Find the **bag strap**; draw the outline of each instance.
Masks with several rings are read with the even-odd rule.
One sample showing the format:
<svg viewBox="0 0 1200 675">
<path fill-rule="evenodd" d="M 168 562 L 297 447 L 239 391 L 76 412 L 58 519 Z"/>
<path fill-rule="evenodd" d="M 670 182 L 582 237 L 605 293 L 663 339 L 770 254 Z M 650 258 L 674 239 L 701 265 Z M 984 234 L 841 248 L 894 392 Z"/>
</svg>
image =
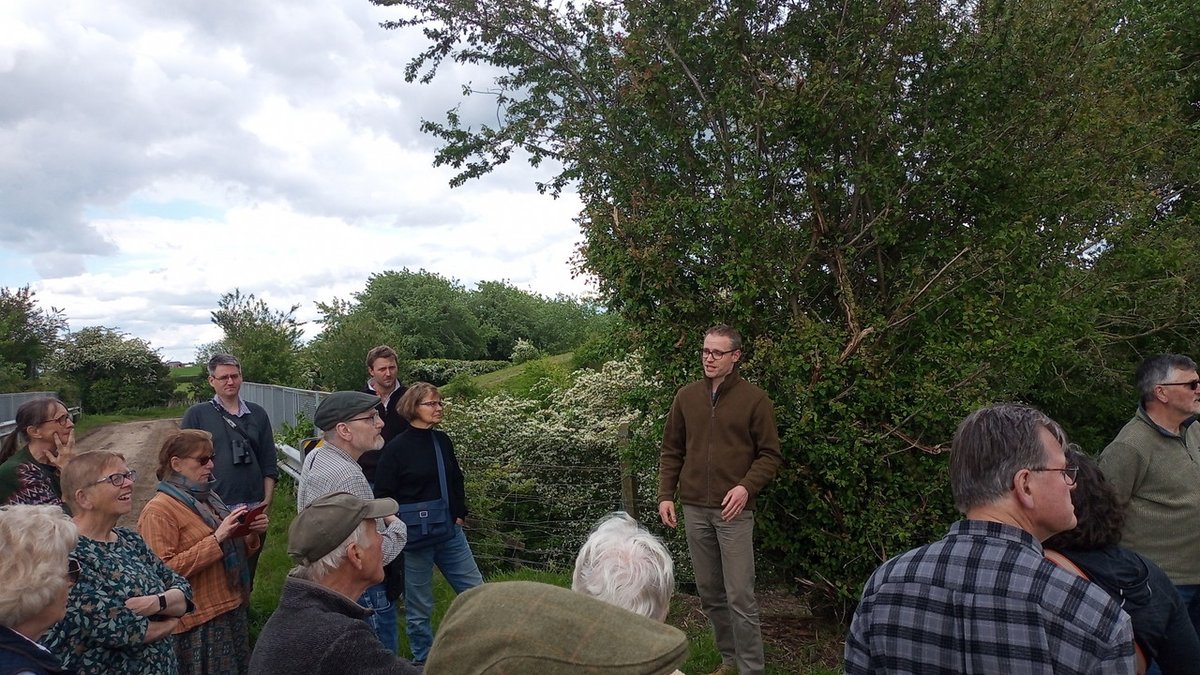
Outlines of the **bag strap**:
<svg viewBox="0 0 1200 675">
<path fill-rule="evenodd" d="M 215 400 L 212 401 L 214 408 L 225 422 L 227 426 L 235 430 L 252 445 L 251 446 L 255 451 L 259 450 L 256 442 L 236 423 L 235 418 L 231 415 L 221 406 Z"/>
<path fill-rule="evenodd" d="M 435 452 L 439 476 L 439 480 L 442 498 L 446 499 L 447 508 L 449 508 L 449 499 L 444 462 L 441 447 L 436 435 L 436 430 L 431 429 L 431 437 L 433 441 Z"/>
<path fill-rule="evenodd" d="M 1090 582 L 1090 577 L 1077 565 L 1063 554 L 1055 550 L 1049 549 L 1044 549 L 1044 557 L 1055 565 L 1080 577 Z M 1145 675 L 1148 668 L 1148 660 L 1140 644 L 1134 639 L 1135 659 L 1135 666 L 1137 675 Z"/>
</svg>

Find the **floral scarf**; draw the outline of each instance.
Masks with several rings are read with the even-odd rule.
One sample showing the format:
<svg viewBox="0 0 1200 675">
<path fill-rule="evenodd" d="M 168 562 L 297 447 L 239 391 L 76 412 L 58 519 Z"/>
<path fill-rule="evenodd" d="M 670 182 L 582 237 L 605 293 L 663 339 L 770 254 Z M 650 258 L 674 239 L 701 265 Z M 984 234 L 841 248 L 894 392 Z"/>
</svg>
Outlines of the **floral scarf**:
<svg viewBox="0 0 1200 675">
<path fill-rule="evenodd" d="M 212 489 L 213 481 L 202 483 L 192 481 L 179 474 L 172 474 L 157 484 L 156 490 L 173 498 L 187 506 L 215 531 L 229 514 L 229 509 Z M 251 587 L 251 581 L 248 563 L 248 556 L 243 538 L 231 538 L 221 543 L 224 565 L 230 588 L 244 597 L 248 597 Z"/>
</svg>

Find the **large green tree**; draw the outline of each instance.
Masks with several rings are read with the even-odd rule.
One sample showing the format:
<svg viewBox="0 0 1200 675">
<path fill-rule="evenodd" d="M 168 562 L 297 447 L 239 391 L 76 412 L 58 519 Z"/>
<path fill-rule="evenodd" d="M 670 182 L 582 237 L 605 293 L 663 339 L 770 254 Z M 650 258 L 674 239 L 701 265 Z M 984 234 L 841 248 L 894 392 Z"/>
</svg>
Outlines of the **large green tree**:
<svg viewBox="0 0 1200 675">
<path fill-rule="evenodd" d="M 333 391 L 363 388 L 368 376 L 365 357 L 370 350 L 379 345 L 387 344 L 395 349 L 405 346 L 395 341 L 396 334 L 391 332 L 373 316 L 360 312 L 353 312 L 348 302 L 335 301 L 329 304 L 317 303 L 322 315 L 322 332 L 306 346 L 307 358 L 314 364 L 315 384 L 323 389 Z M 404 371 L 404 362 L 407 358 L 403 352 L 398 352 L 402 376 Z"/>
<path fill-rule="evenodd" d="M 459 282 L 425 270 L 415 271 L 403 270 L 371 274 L 363 291 L 355 294 L 357 304 L 352 311 L 372 316 L 392 334 L 392 347 L 414 358 L 482 359 L 485 354 L 484 341 L 478 317 L 472 312 L 467 299 L 467 291 Z"/>
<path fill-rule="evenodd" d="M 252 293 L 242 294 L 239 289 L 223 294 L 218 303 L 218 309 L 210 314 L 212 322 L 222 328 L 224 336 L 219 345 L 211 345 L 228 351 L 240 360 L 244 377 L 247 381 L 288 386 L 300 386 L 306 383 L 304 362 L 301 357 L 302 324 L 294 317 L 300 305 L 293 305 L 286 311 L 273 309 L 263 300 L 258 298 Z"/>
<path fill-rule="evenodd" d="M 550 158 L 562 169 L 539 188 L 577 187 L 583 203 L 581 266 L 598 277 L 603 298 L 631 328 L 631 337 L 668 386 L 646 405 L 665 407 L 671 387 L 698 375 L 694 350 L 703 326 L 724 320 L 752 336 L 745 371 L 772 394 L 777 407 L 788 463 L 759 506 L 765 551 L 787 578 L 806 581 L 830 599 L 850 601 L 877 562 L 939 533 L 953 516 L 944 472 L 946 446 L 957 420 L 979 404 L 1002 399 L 1034 400 L 1056 415 L 1084 423 L 1089 441 L 1106 437 L 1127 417 L 1132 393 L 1119 381 L 1148 349 L 1191 350 L 1200 318 L 1178 311 L 1196 282 L 1195 264 L 1197 247 L 1191 213 L 1170 201 L 1196 187 L 1196 128 L 1186 97 L 1194 91 L 1194 44 L 1170 34 L 1172 13 L 1184 20 L 1182 2 L 1151 7 L 1121 0 L 714 2 L 710 1 L 579 3 L 527 0 L 386 0 L 408 12 L 388 27 L 421 26 L 429 44 L 405 70 L 409 79 L 432 80 L 444 59 L 493 66 L 501 72 L 482 95 L 496 97 L 493 119 L 466 119 L 458 108 L 422 126 L 443 142 L 436 162 L 458 168 L 455 184 L 482 175 L 522 150 L 535 164 Z M 1115 393 L 1099 399 L 1091 394 L 1097 381 Z M 645 447 L 642 462 L 653 463 L 654 447 Z"/>
<path fill-rule="evenodd" d="M 486 347 L 486 359 L 508 360 L 518 339 L 528 340 L 545 353 L 555 354 L 568 351 L 579 345 L 593 332 L 599 328 L 599 309 L 593 304 L 570 296 L 546 297 L 519 289 L 504 281 L 484 281 L 468 294 L 469 305 L 479 320 Z"/>
<path fill-rule="evenodd" d="M 85 412 L 105 413 L 128 409 L 137 409 L 165 405 L 175 388 L 168 369 L 158 352 L 145 341 L 103 326 L 87 327 L 66 336 L 51 359 L 50 368 L 77 387 Z"/>
<path fill-rule="evenodd" d="M 28 285 L 17 289 L 0 288 L 0 384 L 6 391 L 17 387 L 21 381 L 34 380 L 59 341 L 61 333 L 66 329 L 66 322 L 61 310 L 54 308 L 45 309 L 38 306 L 35 293 Z"/>
</svg>

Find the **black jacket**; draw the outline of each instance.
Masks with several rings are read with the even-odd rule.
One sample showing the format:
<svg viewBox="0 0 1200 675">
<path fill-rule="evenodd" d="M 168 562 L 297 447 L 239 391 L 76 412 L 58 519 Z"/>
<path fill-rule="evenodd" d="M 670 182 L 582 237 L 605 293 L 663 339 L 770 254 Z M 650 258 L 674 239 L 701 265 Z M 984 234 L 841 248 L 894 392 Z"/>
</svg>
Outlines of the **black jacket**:
<svg viewBox="0 0 1200 675">
<path fill-rule="evenodd" d="M 1192 675 L 1200 673 L 1200 640 L 1190 621 L 1187 610 L 1170 579 L 1157 565 L 1134 551 L 1115 546 L 1087 551 L 1070 550 L 1060 551 L 1085 572 L 1093 582 L 1109 593 L 1131 617 L 1134 635 L 1147 657 L 1158 664 L 1164 675 Z"/>
<path fill-rule="evenodd" d="M 464 477 L 454 452 L 452 442 L 445 433 L 434 429 L 423 429 L 411 427 L 386 445 L 376 471 L 375 496 L 393 498 L 401 504 L 439 499 L 440 487 L 433 441 L 435 433 L 441 447 L 446 473 L 450 513 L 455 518 L 465 518 L 467 514 L 465 495 Z"/>
<path fill-rule="evenodd" d="M 0 626 L 0 675 L 9 675 L 17 673 L 32 673 L 36 675 L 53 675 L 63 673 L 74 673 L 74 670 L 64 670 L 56 657 L 48 651 L 39 648 L 21 635 L 4 626 Z"/>
<path fill-rule="evenodd" d="M 382 401 L 375 407 L 384 423 L 381 434 L 386 444 L 409 427 L 409 422 L 397 411 L 397 404 L 407 388 L 397 381 L 397 387 L 390 397 L 386 405 Z M 363 471 L 368 483 L 374 485 L 376 468 L 383 450 L 377 451 L 371 450 L 361 455 L 358 462 Z M 370 394 L 377 395 L 369 386 L 364 386 L 360 391 Z"/>
</svg>

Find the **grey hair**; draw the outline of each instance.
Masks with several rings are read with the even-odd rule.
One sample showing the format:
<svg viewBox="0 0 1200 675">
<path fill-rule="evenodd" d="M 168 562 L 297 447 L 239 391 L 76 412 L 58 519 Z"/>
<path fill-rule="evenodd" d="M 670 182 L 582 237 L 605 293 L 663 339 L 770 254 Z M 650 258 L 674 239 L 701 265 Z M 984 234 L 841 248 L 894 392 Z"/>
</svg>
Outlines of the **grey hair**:
<svg viewBox="0 0 1200 675">
<path fill-rule="evenodd" d="M 237 358 L 230 354 L 222 353 L 211 357 L 207 363 L 207 371 L 210 376 L 214 376 L 218 367 L 223 366 L 233 366 L 237 368 L 240 373 L 241 365 Z"/>
<path fill-rule="evenodd" d="M 318 560 L 310 563 L 306 562 L 301 562 L 289 572 L 290 576 L 314 582 L 320 581 L 340 567 L 347 558 L 349 547 L 353 544 L 361 548 L 365 548 L 369 541 L 369 532 L 364 525 L 375 528 L 376 524 L 372 518 L 364 521 L 337 547 Z"/>
<path fill-rule="evenodd" d="M 67 577 L 68 557 L 78 541 L 77 527 L 58 505 L 15 505 L 0 508 L 0 549 L 5 553 L 0 559 L 0 577 L 5 581 L 0 587 L 0 625 L 11 628 L 36 616 L 57 600 L 68 582 Z"/>
<path fill-rule="evenodd" d="M 1160 354 L 1145 359 L 1138 367 L 1135 375 L 1137 388 L 1143 405 L 1154 398 L 1154 388 L 1167 381 L 1171 370 L 1196 371 L 1197 363 L 1187 356 L 1176 354 Z"/>
<path fill-rule="evenodd" d="M 578 553 L 572 579 L 573 590 L 659 621 L 665 621 L 674 587 L 673 560 L 661 541 L 624 512 L 616 512 L 608 516 L 597 525 Z"/>
<path fill-rule="evenodd" d="M 1007 494 L 1012 488 L 1014 475 L 1022 469 L 1043 467 L 1045 460 L 1045 448 L 1038 431 L 1045 428 L 1064 448 L 1068 443 L 1065 432 L 1059 425 L 1043 413 L 1029 406 L 1017 404 L 1000 404 L 982 408 L 970 414 L 959 424 L 952 441 L 950 461 L 950 481 L 956 508 L 965 514 L 968 509 L 992 503 Z"/>
</svg>

